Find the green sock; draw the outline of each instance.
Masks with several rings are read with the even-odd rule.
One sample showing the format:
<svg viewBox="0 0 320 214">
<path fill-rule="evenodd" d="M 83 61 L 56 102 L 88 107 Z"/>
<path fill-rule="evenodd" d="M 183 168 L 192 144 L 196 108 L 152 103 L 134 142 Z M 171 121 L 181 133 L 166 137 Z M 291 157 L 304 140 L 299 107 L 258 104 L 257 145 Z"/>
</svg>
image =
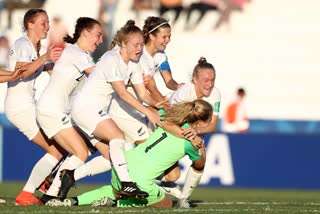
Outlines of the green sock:
<svg viewBox="0 0 320 214">
<path fill-rule="evenodd" d="M 148 205 L 148 200 L 146 199 L 130 198 L 126 199 L 122 199 L 117 201 L 117 207 L 144 207 Z"/>
<path fill-rule="evenodd" d="M 78 201 L 78 205 L 90 205 L 93 201 L 102 199 L 103 197 L 107 197 L 113 200 L 115 200 L 115 197 L 113 193 L 112 187 L 111 185 L 107 185 L 102 187 L 82 194 L 77 197 Z"/>
</svg>

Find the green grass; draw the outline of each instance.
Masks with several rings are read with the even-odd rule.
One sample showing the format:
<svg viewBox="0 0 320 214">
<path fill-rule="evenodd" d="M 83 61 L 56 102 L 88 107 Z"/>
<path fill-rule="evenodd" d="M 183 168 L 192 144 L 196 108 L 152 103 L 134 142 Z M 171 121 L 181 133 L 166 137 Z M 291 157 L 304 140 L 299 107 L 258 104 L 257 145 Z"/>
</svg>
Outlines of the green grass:
<svg viewBox="0 0 320 214">
<path fill-rule="evenodd" d="M 141 208 L 116 208 L 106 207 L 94 208 L 90 206 L 66 207 L 57 207 L 37 206 L 23 207 L 14 205 L 14 199 L 24 185 L 21 183 L 12 183 L 6 182 L 0 184 L 0 198 L 5 199 L 8 203 L 0 205 L 0 213 L 49 213 L 72 213 L 76 214 L 81 213 L 128 213 L 132 214 L 137 213 L 203 213 L 230 213 L 261 214 L 266 213 L 270 214 L 277 213 L 288 213 L 292 214 L 311 213 L 320 213 L 320 191 L 306 191 L 272 190 L 250 189 L 213 188 L 200 188 L 196 189 L 191 198 L 193 203 L 196 207 L 189 209 L 179 209 L 175 208 L 169 209 Z M 78 184 L 76 188 L 72 188 L 69 194 L 71 196 L 75 196 L 84 192 L 102 186 L 96 185 Z"/>
</svg>

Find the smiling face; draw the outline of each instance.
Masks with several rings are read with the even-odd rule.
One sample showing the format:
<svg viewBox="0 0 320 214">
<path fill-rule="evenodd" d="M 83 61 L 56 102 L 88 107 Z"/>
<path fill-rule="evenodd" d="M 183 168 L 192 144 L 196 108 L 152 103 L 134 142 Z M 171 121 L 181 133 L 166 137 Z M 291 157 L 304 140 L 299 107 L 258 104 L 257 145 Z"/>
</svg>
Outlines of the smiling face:
<svg viewBox="0 0 320 214">
<path fill-rule="evenodd" d="M 93 24 L 95 25 L 89 30 L 85 30 L 85 38 L 87 38 L 87 51 L 91 52 L 91 53 L 95 51 L 98 45 L 100 45 L 103 41 L 103 36 L 101 26 L 97 24 Z"/>
<path fill-rule="evenodd" d="M 38 39 L 46 39 L 50 27 L 49 26 L 49 21 L 48 17 L 46 13 L 41 12 L 37 14 L 33 20 L 33 21 L 28 23 L 28 30 L 27 28 L 28 33 L 32 34 Z"/>
<path fill-rule="evenodd" d="M 144 40 L 142 34 L 140 33 L 130 33 L 132 34 L 128 35 L 127 40 L 126 42 L 123 42 L 121 49 L 122 56 L 125 62 L 128 62 L 129 60 L 137 62 L 140 59 L 142 52 L 144 44 Z"/>
<path fill-rule="evenodd" d="M 154 34 L 150 34 L 150 40 L 148 44 L 146 45 L 153 45 L 158 51 L 162 51 L 166 49 L 167 44 L 170 42 L 171 38 L 171 28 L 169 27 L 160 27 L 157 31 L 155 35 Z"/>
<path fill-rule="evenodd" d="M 197 93 L 198 98 L 206 97 L 210 96 L 211 93 L 214 86 L 215 78 L 215 74 L 213 69 L 207 68 L 199 68 L 199 70 L 197 76 L 193 78 L 193 81 L 195 85 L 196 95 Z"/>
</svg>

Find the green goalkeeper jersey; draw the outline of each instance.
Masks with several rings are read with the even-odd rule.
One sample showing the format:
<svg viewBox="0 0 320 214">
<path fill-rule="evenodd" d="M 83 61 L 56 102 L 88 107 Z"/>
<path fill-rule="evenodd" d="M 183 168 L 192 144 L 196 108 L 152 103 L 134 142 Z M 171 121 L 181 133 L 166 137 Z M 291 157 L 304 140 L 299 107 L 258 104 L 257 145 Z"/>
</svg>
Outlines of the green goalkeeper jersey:
<svg viewBox="0 0 320 214">
<path fill-rule="evenodd" d="M 198 160 L 201 156 L 193 146 L 191 142 L 185 139 L 177 137 L 161 128 L 162 127 L 158 127 L 154 133 L 143 143 L 132 149 L 127 152 L 128 166 L 130 175 L 141 180 L 147 181 L 145 180 L 153 181 L 167 169 L 177 162 L 179 160 L 187 154 L 192 161 Z"/>
</svg>

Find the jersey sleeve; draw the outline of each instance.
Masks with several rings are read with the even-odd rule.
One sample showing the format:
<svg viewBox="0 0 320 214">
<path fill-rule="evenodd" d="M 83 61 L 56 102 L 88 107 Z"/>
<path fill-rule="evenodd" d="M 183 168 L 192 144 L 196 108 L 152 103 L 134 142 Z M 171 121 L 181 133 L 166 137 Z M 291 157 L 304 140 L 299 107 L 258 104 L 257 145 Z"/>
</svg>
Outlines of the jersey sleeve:
<svg viewBox="0 0 320 214">
<path fill-rule="evenodd" d="M 100 66 L 100 69 L 103 69 L 102 73 L 103 72 L 107 82 L 124 81 L 124 77 L 122 76 L 120 71 L 120 67 L 117 63 L 116 59 L 113 57 L 107 57 L 105 58 L 104 58 L 103 62 L 100 62 L 105 66 Z"/>
<path fill-rule="evenodd" d="M 28 42 L 26 41 L 18 41 L 20 42 L 16 43 L 15 48 L 16 62 L 32 62 L 32 50 Z"/>
<path fill-rule="evenodd" d="M 195 161 L 201 158 L 201 154 L 198 154 L 198 153 L 190 141 L 186 140 L 185 141 L 185 154 L 188 155 L 191 161 Z"/>
<path fill-rule="evenodd" d="M 132 63 L 133 67 L 132 66 L 133 70 L 130 80 L 133 84 L 139 84 L 143 83 L 143 71 L 141 65 L 138 63 Z"/>
<path fill-rule="evenodd" d="M 95 64 L 92 58 L 89 54 L 85 54 L 80 52 L 76 52 L 78 53 L 74 55 L 74 66 L 76 66 L 78 70 L 83 71 L 86 69 L 87 69 L 94 66 Z"/>
<path fill-rule="evenodd" d="M 215 86 L 212 91 L 210 96 L 206 98 L 203 99 L 208 102 L 212 105 L 213 109 L 213 115 L 219 115 L 220 111 L 221 95 L 220 91 Z"/>
<path fill-rule="evenodd" d="M 159 69 L 160 73 L 162 73 L 162 72 L 167 70 L 171 72 L 171 69 L 169 64 L 167 54 L 166 56 L 165 52 L 159 52 L 157 57 Z"/>
</svg>

